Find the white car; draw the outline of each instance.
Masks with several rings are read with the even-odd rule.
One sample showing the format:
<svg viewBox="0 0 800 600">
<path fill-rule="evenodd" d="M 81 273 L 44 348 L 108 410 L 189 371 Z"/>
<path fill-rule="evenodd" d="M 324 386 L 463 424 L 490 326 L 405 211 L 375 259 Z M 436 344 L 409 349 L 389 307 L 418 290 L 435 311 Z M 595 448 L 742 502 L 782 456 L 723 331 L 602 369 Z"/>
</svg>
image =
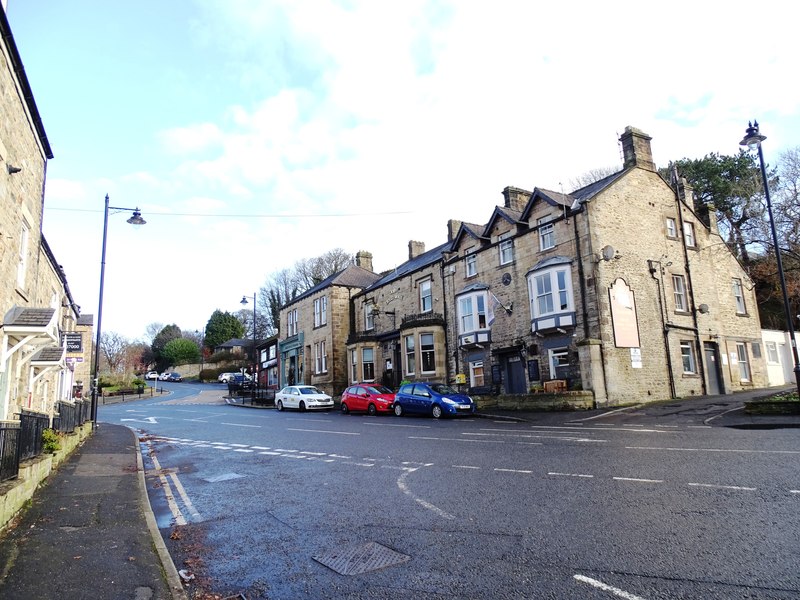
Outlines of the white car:
<svg viewBox="0 0 800 600">
<path fill-rule="evenodd" d="M 161 373 L 158 377 L 158 379 L 162 381 L 166 381 L 169 378 L 170 372 L 163 372 L 165 373 Z"/>
<path fill-rule="evenodd" d="M 230 379 L 231 379 L 238 373 L 229 372 L 225 372 L 218 375 L 218 382 L 223 383 L 228 383 Z"/>
<path fill-rule="evenodd" d="M 333 408 L 334 404 L 332 397 L 322 392 L 313 386 L 307 385 L 286 386 L 279 392 L 275 395 L 275 403 L 277 410 L 281 411 L 285 408 L 295 408 L 301 411 L 315 409 L 320 409 L 329 410 Z"/>
<path fill-rule="evenodd" d="M 150 371 L 146 373 L 145 378 L 147 380 L 155 380 L 159 379 L 159 373 L 156 371 Z"/>
</svg>

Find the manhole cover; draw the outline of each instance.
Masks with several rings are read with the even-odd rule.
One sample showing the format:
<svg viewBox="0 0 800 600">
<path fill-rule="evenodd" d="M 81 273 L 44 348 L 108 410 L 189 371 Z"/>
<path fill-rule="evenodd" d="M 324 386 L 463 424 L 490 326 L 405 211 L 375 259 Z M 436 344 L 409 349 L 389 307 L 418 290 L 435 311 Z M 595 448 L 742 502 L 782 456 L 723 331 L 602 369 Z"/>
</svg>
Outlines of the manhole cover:
<svg viewBox="0 0 800 600">
<path fill-rule="evenodd" d="M 410 556 L 402 554 L 375 542 L 331 551 L 318 556 L 312 556 L 314 560 L 343 575 L 356 575 L 403 563 L 410 560 Z"/>
</svg>

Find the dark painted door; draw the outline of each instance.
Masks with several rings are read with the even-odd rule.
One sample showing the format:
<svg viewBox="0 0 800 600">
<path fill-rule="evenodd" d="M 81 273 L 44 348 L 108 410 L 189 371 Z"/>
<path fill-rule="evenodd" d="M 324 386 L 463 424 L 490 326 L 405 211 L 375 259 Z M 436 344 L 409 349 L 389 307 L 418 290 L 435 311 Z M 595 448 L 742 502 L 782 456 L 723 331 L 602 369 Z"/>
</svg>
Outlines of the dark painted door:
<svg viewBox="0 0 800 600">
<path fill-rule="evenodd" d="M 504 393 L 515 394 L 525 393 L 527 390 L 525 375 L 525 366 L 519 354 L 509 354 L 502 357 L 505 368 L 505 375 L 504 380 L 505 386 Z"/>
<path fill-rule="evenodd" d="M 722 393 L 723 389 L 721 378 L 721 373 L 719 363 L 719 357 L 717 344 L 712 342 L 704 342 L 704 350 L 706 366 L 707 380 L 707 393 L 710 395 L 718 395 Z"/>
</svg>

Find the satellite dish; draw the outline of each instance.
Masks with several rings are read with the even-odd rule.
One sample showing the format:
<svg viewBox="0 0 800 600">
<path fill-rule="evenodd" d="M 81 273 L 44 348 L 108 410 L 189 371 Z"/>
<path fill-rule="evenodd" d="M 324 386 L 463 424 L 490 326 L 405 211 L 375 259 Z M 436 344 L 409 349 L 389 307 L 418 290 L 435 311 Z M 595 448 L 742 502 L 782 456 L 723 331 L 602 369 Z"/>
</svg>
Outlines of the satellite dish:
<svg viewBox="0 0 800 600">
<path fill-rule="evenodd" d="M 616 252 L 614 248 L 610 245 L 606 245 L 601 249 L 601 253 L 603 260 L 608 261 L 615 257 Z"/>
</svg>

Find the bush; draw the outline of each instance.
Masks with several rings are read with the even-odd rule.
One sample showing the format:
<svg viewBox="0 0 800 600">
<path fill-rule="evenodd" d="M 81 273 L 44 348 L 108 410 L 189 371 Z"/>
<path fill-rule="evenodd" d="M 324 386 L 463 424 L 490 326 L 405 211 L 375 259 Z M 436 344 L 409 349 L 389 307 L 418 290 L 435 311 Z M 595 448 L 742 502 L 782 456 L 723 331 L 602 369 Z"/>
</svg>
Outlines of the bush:
<svg viewBox="0 0 800 600">
<path fill-rule="evenodd" d="M 42 432 L 43 450 L 46 453 L 52 454 L 60 449 L 60 441 L 58 433 L 53 430 L 48 428 Z"/>
<path fill-rule="evenodd" d="M 146 383 L 144 380 L 137 377 L 132 380 L 130 384 L 134 387 L 146 386 Z"/>
</svg>

